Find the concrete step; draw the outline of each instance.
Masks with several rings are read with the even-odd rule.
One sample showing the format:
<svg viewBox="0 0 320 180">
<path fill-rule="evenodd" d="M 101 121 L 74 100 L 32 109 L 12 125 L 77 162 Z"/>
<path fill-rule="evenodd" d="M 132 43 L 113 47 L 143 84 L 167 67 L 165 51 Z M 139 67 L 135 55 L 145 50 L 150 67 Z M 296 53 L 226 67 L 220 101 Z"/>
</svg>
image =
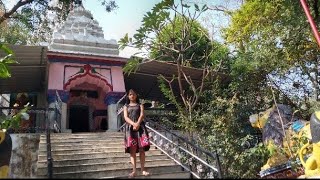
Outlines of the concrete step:
<svg viewBox="0 0 320 180">
<path fill-rule="evenodd" d="M 190 179 L 190 173 L 185 171 L 177 171 L 179 172 L 162 173 L 157 173 L 151 174 L 150 172 L 149 176 L 144 176 L 139 172 L 136 177 L 132 178 L 135 179 Z M 129 173 L 128 175 L 117 177 L 103 177 L 98 179 L 109 179 L 113 178 L 122 179 L 126 179 L 130 178 L 128 177 Z"/>
<path fill-rule="evenodd" d="M 124 153 L 124 147 L 118 146 L 120 147 L 104 147 L 94 148 L 90 148 L 90 146 L 87 148 L 76 149 L 72 148 L 68 149 L 67 148 L 61 149 L 55 149 L 55 147 L 53 147 L 51 151 L 53 155 L 54 154 L 59 154 L 66 153 L 64 154 L 75 153 L 87 153 L 100 152 L 105 153 L 117 151 L 123 151 Z M 47 152 L 47 151 L 43 149 L 39 149 L 39 152 L 38 152 L 40 155 L 48 153 Z"/>
<path fill-rule="evenodd" d="M 98 163 L 108 163 L 117 162 L 130 161 L 129 156 L 129 155 L 125 157 L 115 157 L 97 158 L 93 158 L 95 159 L 89 158 L 87 159 L 83 158 L 79 159 L 72 159 L 54 160 L 53 162 L 53 166 L 72 165 L 91 164 Z M 160 154 L 158 155 L 147 156 L 146 159 L 147 160 L 152 161 L 150 160 L 166 159 L 170 159 L 165 155 Z M 38 167 L 47 167 L 47 160 L 43 160 L 45 161 L 38 161 Z M 137 159 L 138 161 L 139 159 L 139 155 Z"/>
<path fill-rule="evenodd" d="M 124 142 L 120 141 L 122 142 L 103 143 L 89 144 L 86 143 L 86 144 L 83 143 L 74 145 L 68 144 L 51 144 L 51 148 L 54 149 L 58 149 L 69 148 L 78 149 L 90 147 L 96 148 L 105 147 L 115 147 L 119 146 L 124 147 Z M 47 146 L 47 144 L 42 143 L 40 144 L 39 145 L 39 150 L 46 150 Z"/>
<path fill-rule="evenodd" d="M 121 147 L 124 148 L 124 142 L 120 141 L 122 142 L 103 143 L 87 144 L 89 143 L 71 144 L 62 144 L 52 143 L 51 145 L 51 149 L 57 149 L 55 150 L 66 149 L 80 149 L 97 148 L 113 148 L 111 147 L 117 148 Z M 39 150 L 41 150 L 42 151 L 47 149 L 47 144 L 42 143 L 40 144 L 39 145 Z M 152 144 L 151 143 L 150 147 L 155 148 L 156 146 Z"/>
<path fill-rule="evenodd" d="M 101 139 L 116 138 L 124 138 L 124 135 L 101 135 L 99 136 L 69 136 L 65 137 L 59 136 L 52 136 L 51 135 L 50 140 L 56 140 L 71 139 L 75 140 L 80 139 Z M 40 140 L 45 140 L 46 142 L 46 137 L 40 137 Z"/>
<path fill-rule="evenodd" d="M 120 151 L 124 152 L 124 145 L 111 146 L 105 145 L 107 146 L 95 147 L 89 146 L 80 148 L 70 147 L 60 147 L 62 146 L 56 147 L 54 145 L 51 149 L 52 154 L 59 154 L 66 153 L 64 154 L 75 153 L 84 153 L 101 152 L 105 152 L 105 153 L 117 151 L 121 152 Z M 41 155 L 47 154 L 47 150 L 46 147 L 44 148 L 39 148 L 38 154 Z M 150 146 L 150 150 L 152 149 L 156 149 L 156 146 L 152 145 Z"/>
<path fill-rule="evenodd" d="M 130 154 L 124 152 L 124 133 L 120 132 L 100 132 L 96 133 L 57 133 L 51 134 L 51 144 L 53 163 L 53 178 L 100 178 L 104 179 L 111 178 L 127 178 L 129 173 L 132 172 L 132 165 L 130 161 Z M 150 150 L 146 152 L 146 169 L 152 174 L 146 177 L 142 176 L 138 176 L 135 178 L 189 178 L 189 173 L 182 171 L 182 168 L 153 145 L 152 144 Z M 37 168 L 37 178 L 46 178 L 47 170 L 47 154 L 46 150 L 47 146 L 46 141 L 46 135 L 42 134 L 40 137 Z M 140 172 L 140 162 L 139 153 L 137 153 L 137 171 Z"/>
<path fill-rule="evenodd" d="M 104 146 L 112 145 L 119 144 L 117 145 L 122 144 L 123 146 L 124 142 L 123 140 L 115 140 L 117 141 L 112 140 L 114 141 L 109 141 L 97 142 L 93 141 L 89 142 L 72 142 L 74 141 L 66 142 L 51 142 L 51 147 L 56 146 L 73 146 L 71 147 L 80 146 L 86 146 L 84 145 L 91 146 L 99 146 L 97 147 Z M 42 147 L 47 146 L 47 143 L 43 142 L 40 142 L 39 145 L 39 147 Z"/>
<path fill-rule="evenodd" d="M 95 170 L 87 171 L 63 172 L 65 173 L 55 173 L 53 174 L 53 178 L 75 178 L 79 179 L 90 178 L 98 178 L 103 177 L 107 178 L 122 177 L 132 172 L 132 167 L 127 168 L 123 167 L 122 167 L 118 169 L 114 169 L 110 170 L 106 168 L 104 169 Z M 166 173 L 181 172 L 182 168 L 178 165 L 150 165 L 146 164 L 146 170 L 152 174 L 161 174 Z M 39 174 L 39 178 L 46 177 L 46 171 L 45 174 Z M 139 168 L 137 168 L 137 171 L 139 172 L 142 170 Z"/>
<path fill-rule="evenodd" d="M 98 170 L 108 170 L 119 169 L 124 168 L 122 169 L 132 168 L 132 165 L 130 161 L 128 161 L 128 157 L 127 161 L 117 162 L 103 163 L 85 164 L 75 165 L 71 165 L 53 166 L 53 172 L 56 173 L 75 172 L 89 171 Z M 170 159 L 159 159 L 157 160 L 146 160 L 146 164 L 145 167 L 154 166 L 164 166 L 175 165 L 177 164 Z M 48 167 L 44 166 L 42 167 L 38 167 L 37 172 L 38 170 L 38 174 L 44 174 L 47 172 L 47 168 Z M 140 167 L 140 163 L 137 163 L 137 167 Z"/>
<path fill-rule="evenodd" d="M 63 138 L 76 137 L 86 137 L 90 138 L 91 137 L 101 137 L 118 136 L 124 136 L 124 133 L 122 132 L 99 132 L 95 133 L 58 133 L 50 134 L 50 138 Z M 41 133 L 40 138 L 45 139 L 46 139 L 46 134 L 42 134 Z"/>
<path fill-rule="evenodd" d="M 120 150 L 122 151 L 112 151 L 105 153 L 107 152 L 93 152 L 89 154 L 87 153 L 65 153 L 57 154 L 53 153 L 52 156 L 53 159 L 56 160 L 70 159 L 93 158 L 99 158 L 118 157 L 129 157 L 129 155 L 128 153 L 124 153 L 124 149 Z M 150 149 L 150 150 L 146 152 L 146 156 L 158 155 L 163 154 L 161 151 L 153 149 Z M 41 154 L 39 155 L 38 156 L 38 161 L 43 161 L 47 159 L 47 155 L 45 154 Z M 139 156 L 139 152 L 137 155 Z"/>
<path fill-rule="evenodd" d="M 73 145 L 86 143 L 88 144 L 92 143 L 91 144 L 103 143 L 118 142 L 124 142 L 123 136 L 122 138 L 114 138 L 102 139 L 96 140 L 98 139 L 84 139 L 86 138 L 78 140 L 67 139 L 55 140 L 51 140 L 51 144 L 73 144 Z M 41 141 L 40 139 L 40 144 L 44 144 L 48 143 L 45 141 Z"/>
</svg>

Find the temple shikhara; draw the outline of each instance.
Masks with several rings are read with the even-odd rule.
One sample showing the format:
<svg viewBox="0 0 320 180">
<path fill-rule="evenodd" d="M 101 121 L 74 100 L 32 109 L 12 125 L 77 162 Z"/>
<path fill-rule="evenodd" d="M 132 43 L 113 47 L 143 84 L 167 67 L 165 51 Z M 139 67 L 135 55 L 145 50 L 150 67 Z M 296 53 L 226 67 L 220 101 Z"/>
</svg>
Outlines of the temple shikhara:
<svg viewBox="0 0 320 180">
<path fill-rule="evenodd" d="M 53 103 L 57 90 L 63 103 L 62 112 L 68 113 L 68 117 L 62 118 L 61 125 L 61 129 L 71 129 L 75 132 L 80 131 L 97 131 L 102 129 L 117 129 L 116 115 L 116 103 L 125 93 L 125 88 L 122 68 L 128 59 L 119 57 L 118 43 L 114 40 L 105 40 L 102 29 L 89 11 L 85 9 L 82 5 L 77 5 L 68 16 L 64 24 L 53 33 L 52 41 L 48 48 L 47 56 L 49 64 L 48 71 L 48 104 Z M 103 123 L 108 125 L 108 127 L 100 127 Z"/>
</svg>

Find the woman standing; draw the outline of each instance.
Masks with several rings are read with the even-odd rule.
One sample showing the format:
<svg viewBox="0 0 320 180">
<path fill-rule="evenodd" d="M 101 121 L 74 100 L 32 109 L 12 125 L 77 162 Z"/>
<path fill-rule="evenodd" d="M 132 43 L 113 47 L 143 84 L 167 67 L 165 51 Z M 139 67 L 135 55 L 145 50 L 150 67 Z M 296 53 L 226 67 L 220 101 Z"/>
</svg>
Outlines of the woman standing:
<svg viewBox="0 0 320 180">
<path fill-rule="evenodd" d="M 126 99 L 126 103 L 124 107 L 124 118 L 126 122 L 125 129 L 125 138 L 124 136 L 125 144 L 125 153 L 130 153 L 130 159 L 133 166 L 133 171 L 129 175 L 130 178 L 136 176 L 136 153 L 140 153 L 141 172 L 143 176 L 147 176 L 150 174 L 145 169 L 145 151 L 148 151 L 150 149 L 150 145 L 149 138 L 147 130 L 145 126 L 144 117 L 144 108 L 143 104 L 140 104 L 137 94 L 134 90 L 130 89 L 128 92 Z"/>
</svg>

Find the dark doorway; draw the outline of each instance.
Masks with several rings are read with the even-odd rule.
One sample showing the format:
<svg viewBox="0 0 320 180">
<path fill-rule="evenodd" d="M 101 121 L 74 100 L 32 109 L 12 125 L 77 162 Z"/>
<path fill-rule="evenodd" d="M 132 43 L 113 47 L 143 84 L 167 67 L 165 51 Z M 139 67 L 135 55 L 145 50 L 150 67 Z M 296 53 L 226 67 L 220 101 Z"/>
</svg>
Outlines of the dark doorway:
<svg viewBox="0 0 320 180">
<path fill-rule="evenodd" d="M 88 132 L 89 130 L 89 119 L 88 121 L 89 113 L 89 108 L 88 106 L 84 106 L 74 105 L 75 106 L 70 106 L 69 113 L 69 129 L 71 129 L 73 133 L 76 132 Z"/>
</svg>

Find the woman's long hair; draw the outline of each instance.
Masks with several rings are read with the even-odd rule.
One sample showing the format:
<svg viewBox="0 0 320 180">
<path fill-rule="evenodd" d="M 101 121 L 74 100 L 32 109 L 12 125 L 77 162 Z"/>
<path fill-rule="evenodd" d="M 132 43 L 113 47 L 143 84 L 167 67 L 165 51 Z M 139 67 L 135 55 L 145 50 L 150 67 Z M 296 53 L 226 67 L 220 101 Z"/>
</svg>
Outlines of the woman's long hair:
<svg viewBox="0 0 320 180">
<path fill-rule="evenodd" d="M 127 92 L 127 94 L 125 99 L 125 103 L 127 106 L 130 102 L 129 98 L 129 94 L 132 93 L 136 94 L 136 103 L 139 104 L 140 104 L 139 96 L 138 95 L 135 90 L 131 89 Z"/>
</svg>

